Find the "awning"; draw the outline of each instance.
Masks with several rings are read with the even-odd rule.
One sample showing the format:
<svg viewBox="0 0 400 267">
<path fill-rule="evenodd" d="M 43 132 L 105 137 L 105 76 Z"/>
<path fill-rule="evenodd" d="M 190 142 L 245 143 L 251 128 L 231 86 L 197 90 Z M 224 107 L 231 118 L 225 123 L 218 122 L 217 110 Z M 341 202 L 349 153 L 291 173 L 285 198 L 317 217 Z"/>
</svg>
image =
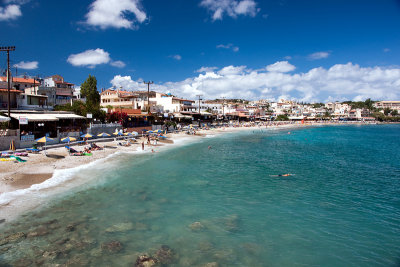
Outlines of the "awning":
<svg viewBox="0 0 400 267">
<path fill-rule="evenodd" d="M 9 117 L 1 116 L 0 114 L 0 122 L 6 122 L 10 120 L 10 118 Z"/>
<path fill-rule="evenodd" d="M 58 121 L 59 119 L 55 117 L 51 114 L 40 114 L 22 113 L 13 113 L 9 115 L 15 119 L 19 120 L 20 117 L 23 117 L 28 119 L 28 122 L 35 122 L 52 121 Z"/>
<path fill-rule="evenodd" d="M 53 116 L 59 119 L 87 119 L 84 117 L 79 115 L 73 114 L 51 114 L 51 116 Z"/>
</svg>

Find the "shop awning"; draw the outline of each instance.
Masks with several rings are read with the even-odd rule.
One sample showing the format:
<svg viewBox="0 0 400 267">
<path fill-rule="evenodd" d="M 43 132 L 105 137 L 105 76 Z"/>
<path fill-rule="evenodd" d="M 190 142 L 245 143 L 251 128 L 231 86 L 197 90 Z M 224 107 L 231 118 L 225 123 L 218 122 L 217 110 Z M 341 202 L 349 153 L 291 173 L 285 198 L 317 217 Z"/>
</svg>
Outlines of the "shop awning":
<svg viewBox="0 0 400 267">
<path fill-rule="evenodd" d="M 19 120 L 20 117 L 27 118 L 28 120 L 28 122 L 35 122 L 52 121 L 56 121 L 60 120 L 53 115 L 51 114 L 41 114 L 23 113 L 11 113 L 10 116 L 15 119 Z"/>
<path fill-rule="evenodd" d="M 10 118 L 9 117 L 1 116 L 0 114 L 0 122 L 6 122 L 10 120 Z"/>
<path fill-rule="evenodd" d="M 51 114 L 51 116 L 53 116 L 59 119 L 87 119 L 84 117 L 79 115 L 73 114 Z"/>
</svg>

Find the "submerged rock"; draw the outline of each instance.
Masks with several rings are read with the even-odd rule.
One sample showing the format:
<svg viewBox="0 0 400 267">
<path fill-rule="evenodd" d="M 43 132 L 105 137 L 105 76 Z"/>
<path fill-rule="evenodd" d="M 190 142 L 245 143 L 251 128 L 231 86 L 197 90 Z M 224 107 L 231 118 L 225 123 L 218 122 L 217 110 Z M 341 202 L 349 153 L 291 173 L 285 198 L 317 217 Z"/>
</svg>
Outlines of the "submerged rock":
<svg viewBox="0 0 400 267">
<path fill-rule="evenodd" d="M 190 223 L 189 228 L 193 231 L 201 231 L 205 229 L 204 225 L 199 222 L 195 222 L 191 224 Z"/>
<path fill-rule="evenodd" d="M 230 232 L 237 232 L 239 229 L 239 216 L 235 214 L 228 216 L 225 220 L 225 229 Z"/>
<path fill-rule="evenodd" d="M 106 232 L 110 233 L 119 232 L 124 232 L 129 231 L 133 229 L 134 229 L 134 227 L 133 223 L 129 222 L 127 223 L 119 223 L 112 226 L 106 229 Z"/>
<path fill-rule="evenodd" d="M 118 241 L 110 241 L 112 242 L 103 243 L 101 246 L 102 250 L 107 250 L 107 251 L 112 253 L 116 253 L 122 250 L 123 248 L 122 244 Z"/>
<path fill-rule="evenodd" d="M 198 249 L 203 252 L 205 252 L 209 251 L 213 249 L 213 244 L 207 241 L 202 241 L 204 242 L 200 242 L 198 245 Z"/>
<path fill-rule="evenodd" d="M 16 242 L 22 239 L 26 238 L 26 234 L 22 232 L 18 232 L 13 234 L 12 234 L 5 237 L 0 240 L 0 246 L 13 242 Z"/>
<path fill-rule="evenodd" d="M 161 263 L 162 264 L 170 264 L 176 261 L 176 254 L 170 247 L 166 245 L 162 245 L 160 249 L 157 250 L 154 256 L 157 260 L 157 262 Z"/>
<path fill-rule="evenodd" d="M 23 267 L 32 266 L 32 263 L 34 263 L 30 260 L 25 258 L 21 258 L 23 259 L 20 259 L 14 262 L 13 266 L 18 267 Z"/>
<path fill-rule="evenodd" d="M 134 266 L 137 267 L 151 267 L 156 266 L 157 262 L 157 260 L 156 259 L 146 255 L 142 255 L 137 258 Z"/>
<path fill-rule="evenodd" d="M 37 228 L 33 231 L 27 234 L 27 236 L 28 238 L 42 236 L 47 235 L 49 233 L 46 227 L 45 226 L 41 226 Z"/>
<path fill-rule="evenodd" d="M 206 267 L 218 267 L 219 266 L 217 262 L 209 262 L 211 263 L 207 263 L 203 266 Z"/>
</svg>

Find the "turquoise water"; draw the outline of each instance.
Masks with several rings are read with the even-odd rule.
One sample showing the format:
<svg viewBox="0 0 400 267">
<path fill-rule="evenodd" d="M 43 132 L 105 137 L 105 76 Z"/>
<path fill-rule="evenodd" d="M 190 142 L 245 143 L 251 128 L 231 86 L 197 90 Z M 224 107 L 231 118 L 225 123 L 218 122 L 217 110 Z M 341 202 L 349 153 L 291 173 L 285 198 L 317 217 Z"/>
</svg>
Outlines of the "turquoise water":
<svg viewBox="0 0 400 267">
<path fill-rule="evenodd" d="M 166 266 L 209 266 L 266 266 L 399 266 L 400 260 L 400 125 L 376 125 L 370 126 L 346 126 L 292 129 L 289 135 L 286 130 L 261 130 L 223 135 L 150 155 L 120 155 L 104 166 L 79 172 L 78 177 L 97 176 L 97 180 L 84 188 L 53 200 L 46 208 L 26 214 L 12 225 L 5 225 L 2 230 L 2 238 L 16 232 L 27 234 L 0 247 L 0 264 L 15 266 L 33 266 L 37 264 L 66 264 L 70 266 L 133 266 L 138 255 L 147 254 L 159 259 Z M 169 246 L 167 256 L 161 258 L 159 250 L 164 245 Z M 271 177 L 280 173 L 293 173 L 291 177 Z M 112 240 L 119 244 L 114 247 L 108 245 Z"/>
</svg>

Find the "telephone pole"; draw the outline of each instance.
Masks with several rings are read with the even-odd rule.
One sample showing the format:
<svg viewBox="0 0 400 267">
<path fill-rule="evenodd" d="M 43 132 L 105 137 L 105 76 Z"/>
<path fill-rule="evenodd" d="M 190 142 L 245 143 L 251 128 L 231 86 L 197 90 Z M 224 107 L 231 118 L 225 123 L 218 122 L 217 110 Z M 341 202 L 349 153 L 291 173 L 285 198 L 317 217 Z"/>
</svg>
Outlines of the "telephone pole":
<svg viewBox="0 0 400 267">
<path fill-rule="evenodd" d="M 150 82 L 144 82 L 144 84 L 147 84 L 148 89 L 147 98 L 148 114 L 150 114 L 150 107 L 149 100 L 150 92 L 149 94 L 150 90 L 150 84 L 151 84 L 155 83 L 152 81 L 148 81 Z"/>
<path fill-rule="evenodd" d="M 199 105 L 199 129 L 201 126 L 201 115 L 200 106 L 201 96 L 203 95 L 195 95 L 198 97 Z"/>
<path fill-rule="evenodd" d="M 8 117 L 10 118 L 10 105 L 11 99 L 10 95 L 11 83 L 10 79 L 11 79 L 10 69 L 10 65 L 9 52 L 11 51 L 15 51 L 15 46 L 8 46 L 6 47 L 0 47 L 0 51 L 6 51 L 7 53 L 7 76 L 8 100 Z M 10 120 L 8 121 L 8 125 L 10 125 Z"/>
<path fill-rule="evenodd" d="M 224 113 L 225 99 L 225 97 L 222 97 L 223 101 L 222 105 L 223 109 L 223 116 L 222 117 L 224 121 L 224 115 L 225 117 Z"/>
</svg>

